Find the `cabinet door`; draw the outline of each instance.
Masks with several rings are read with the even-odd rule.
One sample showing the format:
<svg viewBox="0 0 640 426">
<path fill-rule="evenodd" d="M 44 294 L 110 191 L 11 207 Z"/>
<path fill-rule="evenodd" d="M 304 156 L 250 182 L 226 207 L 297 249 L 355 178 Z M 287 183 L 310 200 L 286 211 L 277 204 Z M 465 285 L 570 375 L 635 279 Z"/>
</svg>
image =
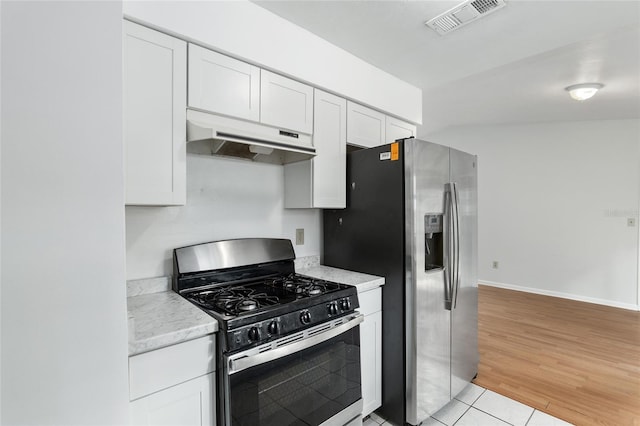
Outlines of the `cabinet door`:
<svg viewBox="0 0 640 426">
<path fill-rule="evenodd" d="M 215 426 L 215 376 L 211 373 L 169 388 L 131 402 L 130 407 L 131 424 L 145 426 L 157 425 L 204 426 Z"/>
<path fill-rule="evenodd" d="M 360 326 L 361 340 L 361 367 L 363 407 L 363 416 L 368 415 L 382 405 L 382 382 L 381 378 L 382 360 L 382 310 L 381 288 L 376 288 L 358 294 L 360 305 L 359 311 L 366 317 Z"/>
<path fill-rule="evenodd" d="M 180 205 L 186 202 L 186 42 L 125 20 L 123 27 L 124 53 L 124 91 L 123 95 L 124 123 L 125 203 L 129 205 Z"/>
<path fill-rule="evenodd" d="M 396 140 L 416 136 L 416 126 L 397 119 L 392 117 L 386 116 L 386 140 L 388 144 Z"/>
<path fill-rule="evenodd" d="M 313 87 L 304 84 L 265 70 L 261 70 L 261 90 L 260 94 L 261 122 L 275 127 L 307 134 L 312 134 L 313 116 Z"/>
<path fill-rule="evenodd" d="M 367 148 L 385 144 L 385 115 L 374 110 L 352 102 L 347 102 L 347 143 Z"/>
<path fill-rule="evenodd" d="M 315 89 L 314 94 L 314 121 L 313 142 L 317 155 L 313 159 L 301 162 L 284 165 L 285 181 L 285 208 L 345 208 L 346 201 L 346 100 L 331 94 Z"/>
<path fill-rule="evenodd" d="M 382 355 L 382 312 L 379 311 L 365 316 L 364 322 L 360 325 L 361 341 L 361 378 L 363 406 L 363 416 L 366 416 L 382 405 L 382 385 L 381 381 Z"/>
<path fill-rule="evenodd" d="M 188 103 L 190 107 L 231 116 L 253 121 L 259 121 L 260 69 L 254 66 L 193 44 L 189 44 L 189 74 Z"/>
</svg>

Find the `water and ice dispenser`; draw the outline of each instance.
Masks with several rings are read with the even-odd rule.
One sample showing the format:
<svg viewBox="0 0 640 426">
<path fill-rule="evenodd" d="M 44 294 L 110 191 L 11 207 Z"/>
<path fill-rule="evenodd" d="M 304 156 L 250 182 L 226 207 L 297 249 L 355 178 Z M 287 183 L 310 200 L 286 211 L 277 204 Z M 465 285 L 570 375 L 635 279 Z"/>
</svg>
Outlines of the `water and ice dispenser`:
<svg viewBox="0 0 640 426">
<path fill-rule="evenodd" d="M 424 217 L 425 249 L 425 270 L 442 269 L 444 265 L 443 260 L 443 213 L 427 213 Z"/>
</svg>

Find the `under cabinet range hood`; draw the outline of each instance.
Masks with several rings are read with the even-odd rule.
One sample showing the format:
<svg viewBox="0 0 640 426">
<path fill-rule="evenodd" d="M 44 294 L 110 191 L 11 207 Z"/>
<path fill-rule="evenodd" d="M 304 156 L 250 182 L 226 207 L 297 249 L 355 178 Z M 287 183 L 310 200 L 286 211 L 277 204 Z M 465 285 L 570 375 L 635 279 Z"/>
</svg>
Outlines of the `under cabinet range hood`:
<svg viewBox="0 0 640 426">
<path fill-rule="evenodd" d="M 229 156 L 259 162 L 278 164 L 286 164 L 306 160 L 312 158 L 316 155 L 316 151 L 312 144 L 310 135 L 298 133 L 272 127 L 265 125 L 188 109 L 187 114 L 187 152 L 202 155 L 216 155 Z"/>
</svg>

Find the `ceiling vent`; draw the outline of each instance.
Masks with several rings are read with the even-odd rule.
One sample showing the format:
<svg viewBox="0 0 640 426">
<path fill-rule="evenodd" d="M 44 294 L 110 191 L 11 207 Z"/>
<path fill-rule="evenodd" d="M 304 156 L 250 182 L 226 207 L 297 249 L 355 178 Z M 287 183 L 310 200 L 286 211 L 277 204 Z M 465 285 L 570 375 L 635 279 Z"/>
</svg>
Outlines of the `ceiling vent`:
<svg viewBox="0 0 640 426">
<path fill-rule="evenodd" d="M 438 34 L 443 35 L 448 33 L 465 25 L 489 14 L 505 6 L 506 4 L 505 0 L 468 0 L 462 3 L 426 22 L 425 24 L 436 31 Z"/>
</svg>

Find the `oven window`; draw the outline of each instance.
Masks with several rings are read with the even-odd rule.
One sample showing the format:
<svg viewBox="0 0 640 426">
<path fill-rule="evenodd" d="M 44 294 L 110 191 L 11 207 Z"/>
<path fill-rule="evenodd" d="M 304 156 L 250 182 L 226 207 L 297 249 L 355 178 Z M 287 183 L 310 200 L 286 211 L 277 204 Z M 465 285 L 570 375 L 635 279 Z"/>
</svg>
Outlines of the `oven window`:
<svg viewBox="0 0 640 426">
<path fill-rule="evenodd" d="M 360 356 L 359 327 L 355 327 L 334 338 L 299 352 L 287 356 L 234 374 L 230 376 L 230 402 L 232 425 L 237 426 L 259 426 L 318 425 L 357 401 L 361 398 Z"/>
</svg>

